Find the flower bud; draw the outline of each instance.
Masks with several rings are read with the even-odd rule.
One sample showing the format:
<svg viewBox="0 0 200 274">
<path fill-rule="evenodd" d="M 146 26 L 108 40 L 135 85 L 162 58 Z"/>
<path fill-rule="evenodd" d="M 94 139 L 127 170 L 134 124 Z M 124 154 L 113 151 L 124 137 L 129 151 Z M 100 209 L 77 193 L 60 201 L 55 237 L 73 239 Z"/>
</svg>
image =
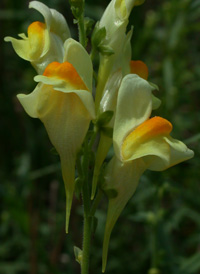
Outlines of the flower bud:
<svg viewBox="0 0 200 274">
<path fill-rule="evenodd" d="M 82 13 L 83 15 L 84 7 L 84 1 L 82 0 L 69 0 L 69 1 L 71 8 L 73 14 L 76 19 L 78 19 L 81 15 Z"/>
</svg>

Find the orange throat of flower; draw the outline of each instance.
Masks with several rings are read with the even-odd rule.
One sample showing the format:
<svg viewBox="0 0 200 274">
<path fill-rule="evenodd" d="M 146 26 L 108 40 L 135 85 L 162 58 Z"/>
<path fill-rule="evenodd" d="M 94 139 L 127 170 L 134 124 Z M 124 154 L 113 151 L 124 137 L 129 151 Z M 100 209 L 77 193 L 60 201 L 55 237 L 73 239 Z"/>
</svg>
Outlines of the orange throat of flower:
<svg viewBox="0 0 200 274">
<path fill-rule="evenodd" d="M 57 62 L 51 62 L 46 68 L 43 74 L 43 75 L 47 77 L 54 78 L 66 81 L 68 83 L 74 88 L 78 90 L 88 90 L 86 86 L 78 73 L 72 64 L 68 62 L 61 63 Z"/>
<path fill-rule="evenodd" d="M 130 61 L 130 72 L 134 74 L 136 74 L 142 78 L 146 80 L 148 79 L 148 69 L 147 65 L 143 62 L 139 60 L 137 61 L 132 61 L 134 60 Z"/>
<path fill-rule="evenodd" d="M 122 147 L 122 155 L 124 159 L 126 159 L 141 145 L 143 145 L 148 142 L 155 139 L 160 136 L 168 136 L 172 130 L 172 124 L 167 120 L 163 118 L 159 117 L 154 117 L 147 120 L 137 127 L 130 133 L 127 135 L 123 142 Z"/>
</svg>

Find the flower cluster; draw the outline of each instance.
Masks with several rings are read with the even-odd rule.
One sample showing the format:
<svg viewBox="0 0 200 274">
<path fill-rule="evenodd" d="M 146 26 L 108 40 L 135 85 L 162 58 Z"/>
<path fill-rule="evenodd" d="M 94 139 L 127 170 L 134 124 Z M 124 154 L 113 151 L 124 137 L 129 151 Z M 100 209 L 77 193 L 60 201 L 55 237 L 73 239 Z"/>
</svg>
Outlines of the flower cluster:
<svg viewBox="0 0 200 274">
<path fill-rule="evenodd" d="M 17 96 L 24 109 L 31 117 L 40 119 L 44 125 L 51 141 L 60 156 L 64 183 L 66 192 L 66 231 L 68 231 L 68 225 L 75 184 L 75 167 L 76 155 L 80 148 L 89 127 L 90 121 L 95 118 L 94 103 L 92 93 L 92 85 L 93 69 L 90 57 L 82 45 L 71 38 L 68 26 L 63 16 L 58 12 L 37 1 L 31 1 L 29 7 L 38 10 L 44 17 L 46 23 L 36 22 L 32 23 L 28 28 L 28 37 L 20 33 L 21 41 L 7 36 L 4 41 L 11 41 L 12 44 L 17 54 L 24 59 L 30 61 L 33 66 L 39 74 L 34 79 L 38 84 L 32 93 L 28 95 L 20 94 Z"/>
<path fill-rule="evenodd" d="M 118 218 L 128 201 L 132 197 L 142 173 L 147 169 L 161 171 L 193 157 L 193 151 L 189 150 L 183 143 L 171 137 L 172 124 L 164 118 L 158 117 L 152 117 L 152 111 L 160 106 L 160 100 L 151 93 L 158 87 L 148 81 L 148 67 L 141 61 L 131 61 L 131 43 L 132 29 L 127 33 L 128 18 L 134 6 L 142 4 L 143 0 L 112 0 L 105 11 L 100 21 L 95 27 L 92 38 L 93 50 L 99 52 L 99 67 L 96 88 L 93 83 L 93 65 L 90 56 L 82 45 L 70 37 L 70 32 L 64 17 L 58 12 L 37 1 L 30 2 L 29 7 L 37 10 L 44 16 L 44 22 L 34 22 L 28 28 L 28 35 L 20 34 L 20 40 L 6 36 L 5 41 L 9 41 L 18 55 L 32 64 L 38 74 L 33 79 L 38 83 L 33 92 L 27 95 L 23 94 L 16 95 L 25 110 L 31 117 L 40 119 L 44 125 L 51 141 L 60 156 L 63 177 L 66 193 L 66 231 L 68 231 L 69 220 L 75 185 L 75 170 L 77 155 L 80 150 L 92 120 L 99 135 L 99 141 L 96 151 L 96 155 L 92 181 L 90 185 L 91 199 L 95 198 L 97 188 L 101 188 L 106 193 L 112 192 L 116 195 L 108 195 L 109 200 L 103 247 L 103 271 L 105 270 L 108 246 L 111 232 Z M 112 144 L 114 148 L 114 155 L 104 170 L 104 182 L 100 185 L 99 180 L 102 165 Z M 97 127 L 103 119 L 106 126 Z"/>
</svg>

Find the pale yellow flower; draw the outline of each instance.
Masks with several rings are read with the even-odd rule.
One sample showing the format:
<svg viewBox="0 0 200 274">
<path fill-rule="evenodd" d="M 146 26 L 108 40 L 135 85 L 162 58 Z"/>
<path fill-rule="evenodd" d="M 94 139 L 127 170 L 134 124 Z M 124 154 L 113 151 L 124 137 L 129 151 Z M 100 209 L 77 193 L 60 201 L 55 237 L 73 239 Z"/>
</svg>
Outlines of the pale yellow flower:
<svg viewBox="0 0 200 274">
<path fill-rule="evenodd" d="M 54 61 L 63 62 L 64 49 L 63 45 L 66 39 L 70 38 L 70 32 L 67 24 L 65 19 L 62 14 L 53 9 L 49 9 L 46 5 L 40 2 L 36 1 L 31 1 L 28 8 L 33 8 L 40 12 L 43 16 L 45 20 L 44 23 L 37 21 L 29 25 L 27 33 L 29 35 L 27 36 L 23 33 L 18 36 L 23 39 L 17 39 L 10 37 L 6 37 L 5 40 L 7 42 L 11 42 L 16 53 L 22 58 L 26 60 L 31 62 L 31 63 L 38 73 L 38 74 L 42 74 L 44 70 L 48 64 Z"/>
<path fill-rule="evenodd" d="M 83 47 L 77 42 L 70 38 L 66 42 L 65 47 L 66 51 L 65 56 L 65 62 L 61 63 L 57 62 L 50 63 L 46 68 L 43 74 L 35 77 L 35 81 L 39 82 L 34 91 L 28 95 L 20 94 L 17 97 L 27 113 L 34 118 L 39 118 L 43 123 L 46 129 L 50 139 L 59 154 L 61 161 L 62 172 L 65 185 L 66 195 L 66 232 L 68 232 L 68 226 L 72 201 L 75 183 L 75 166 L 76 156 L 82 144 L 91 120 L 95 118 L 93 97 L 91 88 L 92 84 L 92 64 L 89 56 Z M 80 64 L 84 61 L 84 66 Z M 77 62 L 77 57 L 79 58 L 79 62 Z"/>
<path fill-rule="evenodd" d="M 105 270 L 109 240 L 112 229 L 123 209 L 134 193 L 141 175 L 147 169 L 157 171 L 161 171 L 188 159 L 192 158 L 194 154 L 192 150 L 188 149 L 185 144 L 171 137 L 172 126 L 170 122 L 163 118 L 159 117 L 154 117 L 150 118 L 153 106 L 152 93 L 153 87 L 147 81 L 135 74 L 129 74 L 123 79 L 119 90 L 116 109 L 113 138 L 115 155 L 108 165 L 105 177 L 105 190 L 113 189 L 117 192 L 117 196 L 109 199 L 109 203 L 107 217 L 104 240 L 103 251 L 103 271 Z"/>
<path fill-rule="evenodd" d="M 127 26 L 129 21 L 129 17 L 133 7 L 136 5 L 140 4 L 141 1 L 131 0 L 112 0 L 107 7 L 99 23 L 99 28 L 106 28 L 106 36 L 103 45 L 112 49 L 114 54 L 108 56 L 101 54 L 100 57 L 100 63 L 98 75 L 98 82 L 96 96 L 95 101 L 96 111 L 98 109 L 106 83 L 110 75 L 119 69 L 122 69 L 123 76 L 128 73 L 127 70 L 131 56 L 131 46 L 130 41 L 132 34 L 132 30 L 126 33 Z"/>
<path fill-rule="evenodd" d="M 111 120 L 107 126 L 113 128 L 115 117 L 116 107 L 119 88 L 124 75 L 131 74 L 136 74 L 147 81 L 148 75 L 148 68 L 145 63 L 139 60 L 136 61 L 132 60 L 130 61 L 131 57 L 131 53 L 130 44 L 131 32 L 126 42 L 126 45 L 124 50 L 120 55 L 116 64 L 116 68 L 117 70 L 112 73 L 108 79 L 105 87 L 103 93 L 103 95 L 100 102 L 99 111 L 100 114 L 109 110 L 115 112 Z M 93 199 L 95 194 L 99 173 L 102 164 L 107 154 L 112 143 L 112 138 L 107 136 L 101 131 L 101 135 L 96 156 L 92 188 L 92 194 L 91 198 Z M 161 101 L 151 93 L 152 101 L 152 108 L 155 109 L 159 107 L 161 103 Z M 155 86 L 150 86 L 151 90 L 155 90 Z"/>
</svg>

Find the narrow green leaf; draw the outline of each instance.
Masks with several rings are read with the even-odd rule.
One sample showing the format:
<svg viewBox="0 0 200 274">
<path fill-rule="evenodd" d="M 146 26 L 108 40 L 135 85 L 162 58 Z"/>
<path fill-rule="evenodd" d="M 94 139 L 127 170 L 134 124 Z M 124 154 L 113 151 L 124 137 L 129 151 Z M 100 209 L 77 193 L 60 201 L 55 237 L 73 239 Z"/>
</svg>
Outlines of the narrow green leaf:
<svg viewBox="0 0 200 274">
<path fill-rule="evenodd" d="M 87 37 L 90 33 L 94 24 L 94 20 L 88 17 L 85 17 L 84 20 L 85 29 L 86 33 L 86 35 Z"/>
<path fill-rule="evenodd" d="M 75 184 L 75 194 L 78 200 L 80 197 L 80 196 L 82 189 L 82 184 L 83 184 L 82 180 L 78 177 L 77 179 L 76 177 Z"/>
<path fill-rule="evenodd" d="M 99 28 L 99 22 L 97 22 L 94 29 L 91 40 L 93 47 L 97 48 L 100 44 L 102 44 L 106 36 L 106 31 L 105 27 L 101 28 Z"/>
<path fill-rule="evenodd" d="M 114 54 L 114 50 L 109 46 L 105 45 L 101 45 L 97 47 L 98 51 L 103 55 L 105 55 L 109 56 Z"/>
<path fill-rule="evenodd" d="M 96 123 L 98 127 L 100 127 L 108 124 L 112 118 L 114 113 L 113 111 L 106 111 L 102 113 L 101 113 L 99 117 L 98 116 L 97 121 Z"/>
</svg>

